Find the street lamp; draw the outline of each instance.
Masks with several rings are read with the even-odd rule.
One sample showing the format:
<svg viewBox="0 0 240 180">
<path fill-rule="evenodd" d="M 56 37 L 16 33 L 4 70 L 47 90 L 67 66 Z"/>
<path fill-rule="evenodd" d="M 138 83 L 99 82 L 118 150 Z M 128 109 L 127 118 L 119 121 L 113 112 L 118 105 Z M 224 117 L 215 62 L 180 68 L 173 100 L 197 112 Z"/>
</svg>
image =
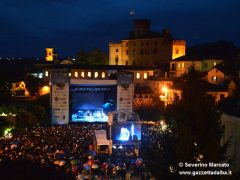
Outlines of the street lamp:
<svg viewBox="0 0 240 180">
<path fill-rule="evenodd" d="M 167 92 L 170 90 L 165 86 L 163 86 L 161 90 L 162 90 L 163 93 L 164 91 L 164 95 L 160 95 L 159 98 L 160 96 L 161 101 L 164 101 L 164 107 L 168 106 L 167 105 L 167 100 L 168 102 L 167 96 Z"/>
</svg>

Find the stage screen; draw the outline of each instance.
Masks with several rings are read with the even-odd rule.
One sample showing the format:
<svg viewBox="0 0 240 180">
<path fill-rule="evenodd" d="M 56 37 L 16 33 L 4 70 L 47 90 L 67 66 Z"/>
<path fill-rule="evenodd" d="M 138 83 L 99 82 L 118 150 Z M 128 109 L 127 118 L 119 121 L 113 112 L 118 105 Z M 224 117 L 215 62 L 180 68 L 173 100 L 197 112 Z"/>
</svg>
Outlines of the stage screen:
<svg viewBox="0 0 240 180">
<path fill-rule="evenodd" d="M 131 124 L 117 124 L 112 126 L 112 140 L 121 141 L 141 140 L 141 125 Z"/>
<path fill-rule="evenodd" d="M 108 122 L 108 112 L 116 110 L 116 106 L 117 92 L 116 86 L 73 86 L 71 87 L 70 88 L 70 101 L 71 121 L 74 122 Z"/>
</svg>

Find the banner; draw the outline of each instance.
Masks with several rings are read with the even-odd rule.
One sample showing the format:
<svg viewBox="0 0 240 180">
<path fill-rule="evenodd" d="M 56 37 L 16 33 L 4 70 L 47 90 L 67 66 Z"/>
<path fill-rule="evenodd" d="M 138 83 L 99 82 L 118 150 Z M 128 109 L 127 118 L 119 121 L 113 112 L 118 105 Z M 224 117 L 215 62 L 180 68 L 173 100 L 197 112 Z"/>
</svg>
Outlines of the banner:
<svg viewBox="0 0 240 180">
<path fill-rule="evenodd" d="M 52 82 L 51 89 L 51 95 L 52 123 L 55 124 L 68 124 L 69 122 L 69 74 L 68 70 L 60 69 L 62 70 L 53 70 L 51 73 L 51 84 Z"/>
</svg>

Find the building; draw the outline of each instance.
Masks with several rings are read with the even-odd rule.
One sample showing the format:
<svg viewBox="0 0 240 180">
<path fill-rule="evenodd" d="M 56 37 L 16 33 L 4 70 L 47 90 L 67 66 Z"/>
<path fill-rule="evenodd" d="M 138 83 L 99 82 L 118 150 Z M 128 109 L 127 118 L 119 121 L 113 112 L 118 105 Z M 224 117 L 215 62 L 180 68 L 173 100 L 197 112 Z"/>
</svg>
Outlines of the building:
<svg viewBox="0 0 240 180">
<path fill-rule="evenodd" d="M 146 81 L 145 80 L 145 85 L 149 86 L 152 90 L 157 97 L 158 95 L 158 98 L 165 103 L 165 105 L 171 104 L 175 99 L 180 99 L 181 97 L 182 91 L 179 85 L 178 79 L 168 78 L 151 78 Z"/>
<path fill-rule="evenodd" d="M 206 81 L 210 82 L 208 83 L 216 84 L 220 84 L 224 82 L 225 80 L 225 73 L 218 69 L 218 68 L 215 67 L 213 68 L 207 72 L 207 75 L 205 77 Z"/>
<path fill-rule="evenodd" d="M 173 77 L 180 77 L 184 76 L 182 75 L 189 72 L 188 71 L 189 67 L 194 66 L 195 69 L 201 72 L 206 72 L 214 67 L 219 64 L 223 62 L 223 60 L 215 59 L 208 59 L 192 58 L 187 56 L 184 56 L 177 58 L 171 61 L 170 62 L 170 76 Z"/>
<path fill-rule="evenodd" d="M 225 81 L 231 81 L 233 79 L 238 79 L 239 77 L 239 70 L 238 66 L 229 65 L 224 63 L 220 63 L 222 64 L 218 64 L 208 71 L 206 77 L 205 75 L 205 79 L 210 83 L 215 84 L 220 84 L 224 82 Z"/>
<path fill-rule="evenodd" d="M 206 85 L 207 90 L 207 94 L 212 96 L 214 98 L 216 103 L 217 103 L 225 98 L 227 98 L 229 96 L 229 92 L 228 87 L 226 83 L 218 84 L 219 85 L 215 84 L 214 84 L 207 82 Z"/>
<path fill-rule="evenodd" d="M 156 95 L 152 90 L 150 87 L 146 86 L 141 86 L 137 85 L 136 87 L 135 85 L 134 92 L 134 101 L 133 105 L 135 109 L 136 108 L 143 106 L 152 106 L 153 104 L 153 100 Z"/>
<path fill-rule="evenodd" d="M 20 81 L 22 82 L 12 83 L 12 87 L 11 92 L 13 96 L 20 96 L 24 97 L 25 95 L 25 97 L 29 96 L 29 93 L 27 89 L 26 85 L 24 81 Z"/>
<path fill-rule="evenodd" d="M 237 79 L 232 79 L 228 84 L 228 88 L 229 96 L 233 95 L 234 94 L 236 90 L 240 88 L 240 79 L 239 78 Z"/>
<path fill-rule="evenodd" d="M 48 63 L 35 65 L 42 70 L 44 85 L 40 90 L 40 96 L 50 92 L 51 100 L 51 108 L 53 124 L 66 124 L 70 122 L 107 122 L 107 116 L 108 112 L 119 110 L 133 111 L 134 95 L 134 85 L 141 84 L 149 78 L 154 76 L 154 69 L 157 67 L 141 66 L 126 66 L 96 65 L 84 65 L 74 64 L 69 60 L 65 60 L 59 63 Z M 153 96 L 148 96 L 149 103 Z"/>
<path fill-rule="evenodd" d="M 186 45 L 186 41 L 182 40 L 173 40 L 170 31 L 165 29 L 162 33 L 152 32 L 151 29 L 151 21 L 144 19 L 139 19 L 134 21 L 134 29 L 130 33 L 128 38 L 124 39 L 119 42 L 109 42 L 109 65 L 150 65 L 150 66 L 154 65 L 158 65 L 162 63 L 176 58 L 185 55 Z"/>
<path fill-rule="evenodd" d="M 228 140 L 230 140 L 230 144 L 228 148 L 227 149 L 227 154 L 228 158 L 234 158 L 232 163 L 234 164 L 230 165 L 230 169 L 234 172 L 236 172 L 240 170 L 240 131 L 239 132 L 240 126 L 240 118 L 238 117 L 233 116 L 225 114 L 224 113 L 221 117 L 222 124 L 224 125 L 224 135 L 222 139 L 222 144 L 224 144 L 228 142 Z"/>
</svg>

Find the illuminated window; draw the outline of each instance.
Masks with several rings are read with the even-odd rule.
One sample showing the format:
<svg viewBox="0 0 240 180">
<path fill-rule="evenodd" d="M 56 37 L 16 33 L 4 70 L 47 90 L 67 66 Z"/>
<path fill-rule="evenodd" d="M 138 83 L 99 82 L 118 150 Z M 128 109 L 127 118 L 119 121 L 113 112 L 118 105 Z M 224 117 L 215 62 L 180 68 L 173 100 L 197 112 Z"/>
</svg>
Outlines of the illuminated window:
<svg viewBox="0 0 240 180">
<path fill-rule="evenodd" d="M 90 79 L 91 76 L 91 72 L 87 72 L 89 73 L 87 74 Z"/>
<path fill-rule="evenodd" d="M 105 78 L 106 76 L 105 72 L 102 72 L 102 78 Z"/>
<path fill-rule="evenodd" d="M 140 73 L 136 73 L 136 78 L 139 79 L 140 79 Z"/>
<path fill-rule="evenodd" d="M 213 76 L 212 79 L 213 82 L 216 82 L 217 80 L 217 76 Z"/>
<path fill-rule="evenodd" d="M 148 73 L 144 73 L 144 79 L 147 79 L 148 77 Z"/>
<path fill-rule="evenodd" d="M 49 72 L 47 71 L 45 71 L 45 76 L 48 77 L 49 76 Z"/>
<path fill-rule="evenodd" d="M 181 64 L 179 62 L 178 67 L 179 68 L 181 68 Z"/>
<path fill-rule="evenodd" d="M 182 63 L 182 68 L 184 68 L 184 63 Z"/>
<path fill-rule="evenodd" d="M 43 73 L 39 73 L 38 76 L 38 78 L 43 78 Z"/>
<path fill-rule="evenodd" d="M 98 76 L 98 72 L 95 72 L 94 75 L 95 78 L 99 77 Z"/>
<path fill-rule="evenodd" d="M 75 71 L 74 75 L 77 79 L 78 75 L 78 73 L 79 72 Z"/>
<path fill-rule="evenodd" d="M 81 77 L 84 78 L 85 74 L 84 72 L 81 72 Z"/>
<path fill-rule="evenodd" d="M 214 62 L 214 66 L 216 66 L 216 62 Z"/>
<path fill-rule="evenodd" d="M 71 73 L 69 73 L 69 77 L 71 77 Z"/>
</svg>

